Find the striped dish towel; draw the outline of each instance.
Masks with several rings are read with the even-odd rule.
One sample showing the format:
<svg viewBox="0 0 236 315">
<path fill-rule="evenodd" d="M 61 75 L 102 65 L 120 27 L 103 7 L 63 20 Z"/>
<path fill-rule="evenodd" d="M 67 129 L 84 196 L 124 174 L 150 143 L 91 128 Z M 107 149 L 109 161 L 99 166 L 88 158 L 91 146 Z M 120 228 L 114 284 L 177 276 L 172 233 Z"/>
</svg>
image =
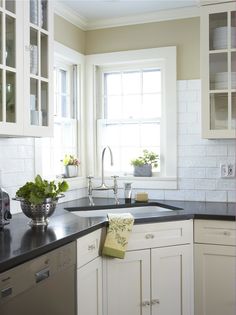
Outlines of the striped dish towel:
<svg viewBox="0 0 236 315">
<path fill-rule="evenodd" d="M 124 258 L 128 243 L 129 236 L 132 231 L 133 223 L 134 225 L 134 220 L 133 216 L 129 213 L 124 213 L 120 214 L 108 214 L 109 225 L 103 249 L 102 251 L 102 255 L 104 255 L 118 258 L 122 259 Z"/>
</svg>

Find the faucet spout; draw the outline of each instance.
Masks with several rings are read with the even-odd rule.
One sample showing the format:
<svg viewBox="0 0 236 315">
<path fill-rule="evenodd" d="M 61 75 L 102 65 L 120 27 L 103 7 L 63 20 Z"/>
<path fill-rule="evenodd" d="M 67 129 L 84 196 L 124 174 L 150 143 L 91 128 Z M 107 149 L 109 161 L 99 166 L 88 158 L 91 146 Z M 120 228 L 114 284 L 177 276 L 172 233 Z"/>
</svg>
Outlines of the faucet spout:
<svg viewBox="0 0 236 315">
<path fill-rule="evenodd" d="M 106 187 L 104 180 L 104 158 L 106 150 L 107 149 L 109 150 L 110 154 L 110 162 L 112 167 L 113 165 L 113 156 L 111 148 L 108 146 L 107 146 L 103 149 L 102 154 L 102 181 L 101 185 L 102 187 Z"/>
</svg>

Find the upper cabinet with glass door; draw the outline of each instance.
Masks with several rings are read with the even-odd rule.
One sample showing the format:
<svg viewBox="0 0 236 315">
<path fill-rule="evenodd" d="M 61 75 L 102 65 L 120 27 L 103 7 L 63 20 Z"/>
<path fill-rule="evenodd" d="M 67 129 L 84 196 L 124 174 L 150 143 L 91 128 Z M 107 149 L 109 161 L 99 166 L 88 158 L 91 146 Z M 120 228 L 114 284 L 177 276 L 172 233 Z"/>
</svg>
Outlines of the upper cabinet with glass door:
<svg viewBox="0 0 236 315">
<path fill-rule="evenodd" d="M 201 16 L 201 67 L 202 89 L 202 134 L 204 138 L 212 139 L 229 138 L 235 138 L 236 120 L 236 2 L 230 2 L 228 3 L 212 5 L 202 7 Z"/>
<path fill-rule="evenodd" d="M 23 40 L 20 40 L 22 31 L 23 11 L 20 1 L 1 0 L 0 3 L 0 135 L 17 135 L 23 133 L 23 114 L 21 109 L 23 96 L 23 90 L 19 89 L 20 81 L 22 81 L 23 65 L 22 55 L 23 47 Z"/>
<path fill-rule="evenodd" d="M 0 0 L 0 135 L 21 136 L 48 136 L 52 135 L 52 124 L 53 114 L 51 110 L 52 102 L 51 98 L 53 93 L 49 93 L 52 89 L 52 75 L 53 71 L 52 58 L 52 27 L 53 23 L 52 2 L 48 0 Z"/>
<path fill-rule="evenodd" d="M 25 25 L 25 75 L 26 80 L 24 92 L 26 104 L 25 109 L 25 120 L 24 129 L 26 133 L 32 136 L 48 136 L 52 135 L 52 122 L 53 118 L 52 105 L 52 83 L 53 68 L 52 59 L 52 28 L 53 18 L 51 1 L 47 0 L 29 0 L 25 7 L 25 15 L 28 22 Z"/>
</svg>

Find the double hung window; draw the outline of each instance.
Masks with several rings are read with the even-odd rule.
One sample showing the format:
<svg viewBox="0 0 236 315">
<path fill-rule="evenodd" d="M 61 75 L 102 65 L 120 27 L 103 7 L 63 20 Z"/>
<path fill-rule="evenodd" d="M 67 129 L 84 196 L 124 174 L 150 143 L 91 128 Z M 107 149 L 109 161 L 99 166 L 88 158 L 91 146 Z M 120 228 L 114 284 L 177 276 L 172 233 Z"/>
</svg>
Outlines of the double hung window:
<svg viewBox="0 0 236 315">
<path fill-rule="evenodd" d="M 114 157 L 114 167 L 110 168 L 109 163 L 105 163 L 107 173 L 113 172 L 120 175 L 127 175 L 132 174 L 132 168 L 130 161 L 140 155 L 144 149 L 155 152 L 159 155 L 161 154 L 161 128 L 163 97 L 163 71 L 161 62 L 136 64 L 127 67 L 101 67 L 98 72 L 101 80 L 100 90 L 100 108 L 97 123 L 98 128 L 97 137 L 98 150 L 107 145 L 111 146 Z M 153 170 L 157 176 L 160 172 L 161 166 L 160 162 L 158 168 Z"/>
</svg>

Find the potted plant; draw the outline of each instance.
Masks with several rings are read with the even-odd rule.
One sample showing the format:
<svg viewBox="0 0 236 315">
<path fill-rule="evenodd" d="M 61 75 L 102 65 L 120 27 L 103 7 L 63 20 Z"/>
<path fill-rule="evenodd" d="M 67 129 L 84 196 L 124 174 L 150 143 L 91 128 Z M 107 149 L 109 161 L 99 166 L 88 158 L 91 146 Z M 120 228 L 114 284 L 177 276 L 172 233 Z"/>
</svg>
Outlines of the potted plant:
<svg viewBox="0 0 236 315">
<path fill-rule="evenodd" d="M 35 178 L 34 182 L 28 182 L 23 186 L 17 190 L 16 194 L 16 198 L 12 198 L 21 202 L 21 207 L 24 214 L 33 220 L 30 223 L 31 226 L 44 226 L 48 224 L 48 217 L 52 215 L 56 207 L 59 198 L 65 196 L 60 193 L 67 191 L 68 185 L 66 181 L 58 182 L 57 184 L 53 181 L 43 180 L 39 174 Z"/>
<path fill-rule="evenodd" d="M 61 161 L 63 161 L 64 169 L 64 175 L 66 178 L 75 177 L 78 175 L 78 166 L 80 165 L 80 161 L 73 155 L 65 155 L 64 159 Z"/>
<path fill-rule="evenodd" d="M 143 149 L 143 155 L 138 157 L 138 158 L 131 160 L 131 165 L 134 166 L 134 171 L 133 175 L 139 177 L 148 177 L 152 176 L 152 167 L 156 168 L 157 166 L 158 168 L 159 155 L 153 152 L 149 151 L 145 149 L 144 151 Z"/>
</svg>

